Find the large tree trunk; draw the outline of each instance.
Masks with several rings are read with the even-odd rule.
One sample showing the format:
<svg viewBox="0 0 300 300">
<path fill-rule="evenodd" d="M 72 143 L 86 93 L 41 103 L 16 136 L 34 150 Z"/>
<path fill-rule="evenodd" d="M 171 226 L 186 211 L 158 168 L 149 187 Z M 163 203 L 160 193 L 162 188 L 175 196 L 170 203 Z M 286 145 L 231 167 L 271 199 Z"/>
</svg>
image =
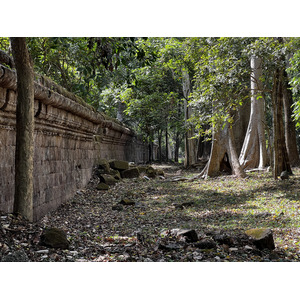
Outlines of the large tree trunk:
<svg viewBox="0 0 300 300">
<path fill-rule="evenodd" d="M 299 154 L 297 146 L 295 124 L 292 118 L 292 109 L 291 107 L 293 103 L 292 94 L 289 83 L 288 84 L 288 79 L 286 71 L 284 71 L 283 84 L 283 100 L 284 108 L 285 124 L 284 122 L 285 130 L 285 139 L 287 151 L 289 159 L 291 166 L 299 166 L 300 164 Z"/>
<path fill-rule="evenodd" d="M 283 170 L 292 173 L 290 165 L 285 142 L 284 128 L 283 119 L 283 76 L 284 78 L 283 72 L 285 71 L 277 69 L 275 72 L 274 77 L 272 96 L 273 114 L 273 132 L 274 136 L 273 157 L 273 176 L 276 180 Z"/>
<path fill-rule="evenodd" d="M 201 160 L 208 160 L 211 152 L 211 142 L 210 140 L 206 140 L 206 137 L 201 135 L 198 140 L 197 153 L 197 158 Z"/>
<path fill-rule="evenodd" d="M 14 209 L 14 213 L 21 215 L 30 221 L 33 221 L 33 166 L 34 144 L 34 78 L 32 64 L 26 45 L 26 38 L 11 38 L 12 51 L 17 73 L 17 89 L 16 124 L 16 142 L 15 165 L 15 188 Z"/>
<path fill-rule="evenodd" d="M 235 176 L 243 178 L 246 176 L 238 161 L 238 157 L 235 146 L 235 142 L 232 129 L 230 125 L 226 124 L 224 128 L 213 132 L 213 137 L 211 153 L 209 160 L 206 166 L 201 173 L 200 176 L 204 176 L 205 178 L 210 177 L 218 176 L 224 172 L 230 174 L 237 175 Z"/>
<path fill-rule="evenodd" d="M 261 169 L 265 167 L 267 160 L 265 133 L 264 110 L 264 104 L 262 96 L 260 94 L 261 88 L 261 84 L 260 79 L 262 71 L 261 66 L 261 59 L 252 56 L 251 61 L 251 67 L 252 71 L 251 80 L 251 110 L 249 122 L 243 146 L 240 154 L 239 161 L 243 169 L 250 168 L 255 168 L 257 167 Z"/>
<path fill-rule="evenodd" d="M 251 109 L 251 102 L 249 101 L 245 101 L 242 106 L 238 108 L 235 112 L 233 130 L 235 141 L 237 154 L 240 155 L 248 128 Z"/>
<path fill-rule="evenodd" d="M 188 99 L 191 91 L 190 88 L 190 80 L 189 75 L 187 71 L 183 71 L 183 93 L 185 98 L 184 102 L 185 122 L 186 131 L 185 136 L 185 156 L 184 167 L 188 167 L 196 163 L 197 161 L 197 140 L 193 138 L 194 134 L 194 128 L 188 124 L 188 120 L 192 115 L 192 109 L 188 104 Z"/>
</svg>

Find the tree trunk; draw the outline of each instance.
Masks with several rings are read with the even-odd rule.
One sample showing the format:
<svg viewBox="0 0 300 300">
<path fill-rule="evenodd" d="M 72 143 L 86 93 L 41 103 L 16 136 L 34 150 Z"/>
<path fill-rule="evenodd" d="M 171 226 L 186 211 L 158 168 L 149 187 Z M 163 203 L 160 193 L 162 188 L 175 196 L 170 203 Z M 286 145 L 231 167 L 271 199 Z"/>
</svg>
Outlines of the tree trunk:
<svg viewBox="0 0 300 300">
<path fill-rule="evenodd" d="M 211 142 L 210 140 L 206 140 L 207 136 L 205 136 L 201 135 L 198 140 L 197 153 L 197 159 L 204 160 L 208 160 L 211 152 Z M 208 126 L 205 126 L 204 129 L 208 129 Z"/>
<path fill-rule="evenodd" d="M 179 158 L 179 152 L 180 140 L 180 136 L 178 130 L 176 132 L 175 144 L 174 159 L 175 162 L 178 162 Z"/>
<path fill-rule="evenodd" d="M 284 122 L 285 130 L 285 139 L 287 151 L 289 159 L 291 166 L 299 166 L 300 164 L 299 154 L 297 146 L 295 124 L 292 118 L 292 109 L 291 107 L 293 103 L 292 95 L 292 91 L 290 90 L 290 86 L 288 82 L 288 79 L 286 71 L 284 71 L 283 84 L 283 102 L 284 108 L 285 124 Z"/>
<path fill-rule="evenodd" d="M 244 172 L 239 163 L 238 156 L 235 147 L 235 142 L 232 129 L 229 124 L 226 124 L 224 128 L 215 131 L 214 128 L 211 154 L 209 160 L 206 166 L 200 174 L 200 176 L 209 177 L 214 177 L 224 173 L 236 175 L 238 177 L 244 178 L 246 176 Z"/>
<path fill-rule="evenodd" d="M 240 155 L 248 128 L 251 109 L 251 101 L 245 101 L 242 106 L 238 108 L 235 112 L 234 120 L 233 129 L 235 140 L 237 154 Z"/>
<path fill-rule="evenodd" d="M 283 70 L 276 69 L 274 76 L 272 96 L 273 114 L 273 132 L 274 136 L 273 157 L 273 176 L 276 180 L 283 170 L 292 173 L 287 152 L 285 141 L 284 131 L 283 116 Z"/>
<path fill-rule="evenodd" d="M 149 142 L 148 146 L 149 152 L 149 163 L 152 163 L 153 161 L 153 142 Z"/>
<path fill-rule="evenodd" d="M 191 91 L 190 88 L 190 80 L 189 75 L 187 71 L 183 71 L 183 93 L 185 98 L 184 102 L 185 122 L 186 131 L 185 136 L 185 156 L 184 167 L 188 167 L 196 163 L 197 161 L 197 140 L 193 139 L 194 133 L 194 128 L 188 124 L 188 118 L 189 120 L 192 114 L 192 110 L 190 106 L 188 104 L 188 99 Z"/>
<path fill-rule="evenodd" d="M 162 161 L 162 130 L 159 130 L 158 133 L 158 145 L 159 143 L 158 147 L 159 149 L 158 148 L 159 160 L 160 164 Z"/>
<path fill-rule="evenodd" d="M 169 150 L 168 135 L 168 124 L 166 124 L 165 138 L 166 148 L 166 157 L 165 161 L 168 162 L 169 158 Z"/>
<path fill-rule="evenodd" d="M 252 71 L 251 80 L 251 110 L 249 122 L 246 135 L 244 141 L 242 149 L 240 154 L 239 161 L 243 169 L 250 168 L 255 168 L 257 167 L 261 169 L 265 167 L 267 160 L 265 133 L 264 108 L 264 103 L 263 99 L 260 94 L 261 88 L 261 84 L 260 79 L 262 71 L 261 66 L 261 59 L 252 56 L 251 61 L 251 67 Z"/>
<path fill-rule="evenodd" d="M 17 73 L 17 89 L 18 93 L 17 97 L 16 116 L 16 141 L 15 164 L 15 188 L 14 209 L 14 213 L 21 215 L 32 222 L 33 220 L 33 166 L 34 144 L 34 78 L 32 64 L 26 44 L 26 38 L 11 38 L 12 51 Z"/>
</svg>

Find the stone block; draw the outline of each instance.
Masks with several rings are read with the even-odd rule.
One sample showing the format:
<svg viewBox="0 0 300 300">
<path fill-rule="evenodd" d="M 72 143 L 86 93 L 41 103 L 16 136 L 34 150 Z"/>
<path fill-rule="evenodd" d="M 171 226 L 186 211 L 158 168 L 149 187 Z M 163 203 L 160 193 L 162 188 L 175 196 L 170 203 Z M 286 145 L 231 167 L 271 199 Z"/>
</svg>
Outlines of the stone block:
<svg viewBox="0 0 300 300">
<path fill-rule="evenodd" d="M 42 234 L 40 240 L 41 245 L 43 245 L 47 247 L 64 249 L 68 249 L 69 247 L 69 242 L 67 239 L 66 233 L 62 230 L 57 228 L 49 228 L 51 229 L 46 229 Z"/>
<path fill-rule="evenodd" d="M 254 244 L 257 248 L 261 250 L 265 248 L 272 250 L 275 249 L 275 246 L 272 231 L 273 230 L 266 228 L 255 228 L 253 229 L 252 229 L 245 231 L 245 234 L 251 238 Z"/>
<path fill-rule="evenodd" d="M 116 184 L 117 180 L 112 176 L 108 174 L 101 174 L 99 177 L 101 182 L 103 182 L 108 185 L 112 185 Z"/>
<path fill-rule="evenodd" d="M 117 160 L 113 160 L 109 162 L 111 168 L 117 170 L 121 171 L 129 169 L 129 165 L 127 161 Z"/>
<path fill-rule="evenodd" d="M 139 169 L 137 168 L 130 168 L 132 169 L 128 169 L 121 172 L 122 179 L 123 178 L 138 178 L 140 175 Z"/>
</svg>

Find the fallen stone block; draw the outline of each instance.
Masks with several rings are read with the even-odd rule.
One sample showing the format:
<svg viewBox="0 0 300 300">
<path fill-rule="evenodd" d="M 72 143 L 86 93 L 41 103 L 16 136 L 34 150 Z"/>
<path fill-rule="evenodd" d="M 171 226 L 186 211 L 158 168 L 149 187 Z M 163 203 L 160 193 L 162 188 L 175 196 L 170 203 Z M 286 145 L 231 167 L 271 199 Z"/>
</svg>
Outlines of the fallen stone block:
<svg viewBox="0 0 300 300">
<path fill-rule="evenodd" d="M 157 173 L 156 174 L 156 170 L 152 167 L 151 166 L 147 168 L 146 171 L 146 175 L 150 178 L 155 178 Z"/>
<path fill-rule="evenodd" d="M 118 170 L 110 169 L 109 174 L 110 175 L 116 179 L 117 180 L 121 180 L 121 175 L 119 171 Z"/>
<path fill-rule="evenodd" d="M 265 228 L 255 228 L 253 229 L 252 229 L 245 231 L 245 234 L 252 240 L 254 245 L 259 249 L 261 250 L 266 248 L 274 251 L 275 247 L 273 236 L 271 229 Z"/>
<path fill-rule="evenodd" d="M 103 170 L 104 172 L 109 173 L 110 169 L 110 166 L 108 161 L 104 159 L 102 159 L 98 161 L 98 168 L 99 170 Z"/>
<path fill-rule="evenodd" d="M 121 172 L 122 179 L 123 178 L 138 178 L 140 175 L 139 169 L 137 168 L 130 168 L 132 169 L 128 169 Z"/>
<path fill-rule="evenodd" d="M 199 241 L 198 240 L 198 236 L 195 230 L 191 229 L 184 230 L 182 229 L 172 229 L 171 231 L 171 235 L 174 235 L 178 237 L 185 237 L 186 241 L 191 243 Z"/>
<path fill-rule="evenodd" d="M 135 202 L 132 200 L 126 198 L 122 200 L 121 199 L 120 204 L 127 205 L 135 205 Z"/>
<path fill-rule="evenodd" d="M 116 170 L 121 171 L 129 169 L 129 163 L 126 161 L 116 160 L 112 160 L 114 161 L 110 161 L 109 164 L 111 168 Z"/>
<path fill-rule="evenodd" d="M 140 173 L 146 173 L 147 167 L 148 166 L 140 166 L 136 167 L 138 168 Z"/>
<path fill-rule="evenodd" d="M 157 175 L 163 176 L 164 178 L 164 171 L 161 169 L 156 169 Z"/>
<path fill-rule="evenodd" d="M 281 180 L 285 180 L 289 179 L 289 173 L 287 171 L 283 171 L 282 173 L 281 171 L 280 178 Z"/>
<path fill-rule="evenodd" d="M 69 247 L 69 241 L 67 240 L 67 236 L 65 232 L 63 230 L 56 228 L 49 228 L 51 229 L 46 229 L 42 234 L 40 240 L 40 244 L 47 247 L 64 249 L 68 249 Z"/>
<path fill-rule="evenodd" d="M 108 185 L 113 185 L 117 183 L 117 180 L 112 176 L 108 174 L 103 174 L 99 176 L 101 182 L 102 182 Z"/>
</svg>

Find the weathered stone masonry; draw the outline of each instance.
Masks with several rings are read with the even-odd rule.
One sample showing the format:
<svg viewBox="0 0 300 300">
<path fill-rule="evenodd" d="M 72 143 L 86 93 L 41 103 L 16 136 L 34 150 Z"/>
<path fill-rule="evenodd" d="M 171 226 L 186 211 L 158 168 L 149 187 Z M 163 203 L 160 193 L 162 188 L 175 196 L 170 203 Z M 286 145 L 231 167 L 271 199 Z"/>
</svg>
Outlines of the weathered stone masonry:
<svg viewBox="0 0 300 300">
<path fill-rule="evenodd" d="M 147 148 L 135 135 L 132 131 L 102 114 L 95 112 L 92 108 L 69 93 L 63 93 L 56 87 L 41 77 L 35 83 L 35 129 L 34 140 L 35 144 L 34 163 L 34 220 L 38 219 L 72 197 L 76 191 L 87 184 L 91 176 L 93 167 L 99 159 L 120 159 L 138 162 L 144 162 L 147 158 Z M 0 199 L 0 211 L 7 212 L 13 212 L 14 188 L 15 123 L 16 96 L 16 73 L 0 64 Z"/>
</svg>

